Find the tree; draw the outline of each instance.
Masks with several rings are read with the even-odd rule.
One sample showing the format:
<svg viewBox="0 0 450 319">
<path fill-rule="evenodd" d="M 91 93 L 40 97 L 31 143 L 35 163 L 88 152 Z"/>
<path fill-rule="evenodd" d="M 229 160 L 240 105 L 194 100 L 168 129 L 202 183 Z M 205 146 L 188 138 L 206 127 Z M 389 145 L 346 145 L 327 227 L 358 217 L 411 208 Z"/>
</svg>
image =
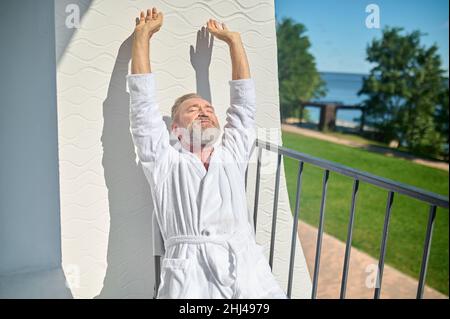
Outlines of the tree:
<svg viewBox="0 0 450 319">
<path fill-rule="evenodd" d="M 448 77 L 446 80 L 446 87 L 441 93 L 440 98 L 440 102 L 437 109 L 435 116 L 435 121 L 438 131 L 443 135 L 445 142 L 445 146 L 441 153 L 444 158 L 448 161 L 449 159 L 449 94 Z"/>
<path fill-rule="evenodd" d="M 291 18 L 284 18 L 281 23 L 277 23 L 278 66 L 278 70 L 280 93 L 281 117 L 284 119 L 297 113 L 295 112 L 299 107 L 301 102 L 307 101 L 313 98 L 318 98 L 324 96 L 326 92 L 325 84 L 317 70 L 314 57 L 308 51 L 311 46 L 309 39 L 305 34 L 307 30 L 303 24 L 295 23 Z"/>
<path fill-rule="evenodd" d="M 399 142 L 399 146 L 405 146 L 413 152 L 434 155 L 441 153 L 446 137 L 443 127 L 438 125 L 437 119 L 445 114 L 439 115 L 438 109 L 440 104 L 447 104 L 441 108 L 448 110 L 448 100 L 443 99 L 446 89 L 444 71 L 441 67 L 441 59 L 437 52 L 438 48 L 434 45 L 428 48 L 420 44 L 421 33 L 417 31 L 408 34 L 402 35 L 403 28 L 388 28 L 383 29 L 383 34 L 380 40 L 374 39 L 367 49 L 367 60 L 375 65 L 368 76 L 364 79 L 362 88 L 359 93 L 367 95 L 367 99 L 363 103 L 366 113 L 366 123 L 377 128 L 380 133 L 379 137 L 384 143 L 396 138 Z"/>
</svg>

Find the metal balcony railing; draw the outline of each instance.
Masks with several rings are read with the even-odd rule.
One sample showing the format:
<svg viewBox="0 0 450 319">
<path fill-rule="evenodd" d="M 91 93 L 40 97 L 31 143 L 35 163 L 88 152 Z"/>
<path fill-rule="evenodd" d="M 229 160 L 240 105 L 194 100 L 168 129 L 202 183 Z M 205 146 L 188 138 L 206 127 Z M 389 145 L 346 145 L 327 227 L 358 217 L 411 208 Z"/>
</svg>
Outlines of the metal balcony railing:
<svg viewBox="0 0 450 319">
<path fill-rule="evenodd" d="M 449 204 L 448 198 L 434 193 L 361 171 L 273 144 L 258 139 L 255 144 L 257 151 L 256 179 L 254 205 L 254 226 L 256 231 L 259 196 L 262 151 L 266 150 L 277 154 L 277 161 L 275 181 L 271 236 L 269 259 L 269 264 L 272 269 L 273 264 L 279 189 L 282 157 L 286 156 L 299 162 L 297 178 L 296 201 L 292 229 L 292 235 L 288 279 L 287 296 L 291 299 L 295 251 L 297 239 L 298 220 L 300 207 L 300 198 L 304 163 L 311 164 L 324 170 L 323 175 L 319 225 L 317 238 L 311 299 L 316 299 L 320 262 L 327 188 L 330 171 L 353 178 L 353 187 L 343 269 L 340 293 L 340 298 L 344 300 L 346 293 L 355 210 L 355 206 L 360 182 L 364 182 L 387 190 L 387 197 L 384 224 L 381 242 L 380 254 L 378 263 L 377 284 L 374 290 L 374 299 L 380 298 L 383 273 L 391 212 L 395 193 L 402 194 L 429 204 L 429 213 L 418 285 L 416 298 L 420 300 L 423 296 L 434 223 L 438 206 L 448 210 Z M 155 259 L 155 273 L 156 277 L 155 292 L 159 289 L 160 259 L 157 255 Z M 245 181 L 247 188 L 247 171 Z"/>
<path fill-rule="evenodd" d="M 278 154 L 275 182 L 275 190 L 273 208 L 269 263 L 271 268 L 273 263 L 275 238 L 280 174 L 282 157 L 286 156 L 299 161 L 297 180 L 296 201 L 293 221 L 287 294 L 290 299 L 292 292 L 292 282 L 300 202 L 300 196 L 304 163 L 311 164 L 324 170 L 323 176 L 319 226 L 318 231 L 311 298 L 316 299 L 319 272 L 327 188 L 330 171 L 338 173 L 353 179 L 353 187 L 344 262 L 340 293 L 340 298 L 344 300 L 346 292 L 354 218 L 355 214 L 355 207 L 360 181 L 388 190 L 384 223 L 378 267 L 377 280 L 378 284 L 374 291 L 374 299 L 380 298 L 381 288 L 390 218 L 395 193 L 399 193 L 426 203 L 430 205 L 419 280 L 416 298 L 421 299 L 423 295 L 429 257 L 431 242 L 437 207 L 448 209 L 449 205 L 448 198 L 434 193 L 364 172 L 329 161 L 315 157 L 259 140 L 255 143 L 258 151 L 254 208 L 254 222 L 256 226 L 258 207 L 262 149 Z"/>
</svg>

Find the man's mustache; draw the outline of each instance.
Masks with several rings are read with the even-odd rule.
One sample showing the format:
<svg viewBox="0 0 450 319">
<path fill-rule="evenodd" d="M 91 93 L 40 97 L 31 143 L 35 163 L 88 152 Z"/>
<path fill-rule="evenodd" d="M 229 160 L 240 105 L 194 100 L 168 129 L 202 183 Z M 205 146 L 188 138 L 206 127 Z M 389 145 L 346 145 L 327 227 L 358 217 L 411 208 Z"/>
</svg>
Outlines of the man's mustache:
<svg viewBox="0 0 450 319">
<path fill-rule="evenodd" d="M 204 116 L 199 116 L 195 119 L 192 122 L 190 126 L 192 126 L 197 122 L 202 122 L 207 121 L 212 124 L 216 127 L 218 127 L 218 123 L 217 123 L 211 118 L 207 116 L 203 115 Z"/>
<path fill-rule="evenodd" d="M 205 115 L 201 115 L 197 117 L 196 120 L 211 120 L 210 117 L 209 117 Z"/>
</svg>

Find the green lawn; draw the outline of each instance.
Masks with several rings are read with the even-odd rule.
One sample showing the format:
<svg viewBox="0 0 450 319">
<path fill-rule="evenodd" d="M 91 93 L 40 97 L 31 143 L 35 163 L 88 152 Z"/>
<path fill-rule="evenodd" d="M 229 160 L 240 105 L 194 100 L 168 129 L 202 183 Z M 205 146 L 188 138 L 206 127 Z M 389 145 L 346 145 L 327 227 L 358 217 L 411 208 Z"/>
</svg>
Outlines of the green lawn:
<svg viewBox="0 0 450 319">
<path fill-rule="evenodd" d="M 392 158 L 362 150 L 290 133 L 283 132 L 283 143 L 284 147 L 339 163 L 380 176 L 428 190 L 440 194 L 448 196 L 448 172 L 416 164 L 402 159 Z M 387 245 L 386 263 L 415 278 L 419 277 L 428 213 L 428 205 L 403 195 L 395 194 Z M 357 200 L 352 245 L 378 259 L 387 197 L 387 191 L 361 182 Z M 343 241 L 346 240 L 353 182 L 350 178 L 331 172 L 328 184 L 327 198 L 325 214 L 325 231 Z M 426 284 L 448 295 L 449 281 L 449 211 L 438 208 L 434 230 Z M 320 202 L 323 170 L 305 163 L 302 187 L 300 219 L 311 225 L 317 226 L 319 221 Z M 298 167 L 298 162 L 285 157 L 284 163 L 291 207 L 293 212 L 295 205 L 296 182 Z"/>
<path fill-rule="evenodd" d="M 327 132 L 324 134 L 331 136 L 332 136 L 350 141 L 359 143 L 364 144 L 380 146 L 388 148 L 390 147 L 387 144 L 380 142 L 368 139 L 359 135 L 355 134 L 344 133 L 338 132 Z"/>
<path fill-rule="evenodd" d="M 364 144 L 386 148 L 386 150 L 390 150 L 416 156 L 427 159 L 441 161 L 443 160 L 442 156 L 418 153 L 415 154 L 410 152 L 406 147 L 402 146 L 397 148 L 395 147 L 389 147 L 388 144 L 364 137 L 357 134 L 346 133 L 340 132 L 325 132 L 326 135 L 332 136 L 346 140 L 359 143 Z"/>
</svg>

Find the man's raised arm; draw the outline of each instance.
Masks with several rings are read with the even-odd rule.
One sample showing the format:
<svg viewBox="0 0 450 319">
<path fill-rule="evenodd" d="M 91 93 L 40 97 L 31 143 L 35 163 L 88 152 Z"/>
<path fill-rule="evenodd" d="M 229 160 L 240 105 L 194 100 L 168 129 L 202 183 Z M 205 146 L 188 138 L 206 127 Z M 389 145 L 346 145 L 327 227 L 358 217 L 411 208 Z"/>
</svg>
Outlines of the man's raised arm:
<svg viewBox="0 0 450 319">
<path fill-rule="evenodd" d="M 209 31 L 216 37 L 228 44 L 230 51 L 231 58 L 232 64 L 232 80 L 251 79 L 249 65 L 245 50 L 241 38 L 240 33 L 231 31 L 228 28 L 224 23 L 221 24 L 214 20 L 210 19 L 207 24 Z"/>
<path fill-rule="evenodd" d="M 136 27 L 133 36 L 131 74 L 127 78 L 128 85 L 130 93 L 130 123 L 133 141 L 136 147 L 138 156 L 145 174 L 150 184 L 154 189 L 167 173 L 170 168 L 170 152 L 171 150 L 168 132 L 160 114 L 156 98 L 156 90 L 155 75 L 151 73 L 150 54 L 150 41 L 153 35 L 161 28 L 163 20 L 163 15 L 154 8 L 140 13 L 140 17 L 136 18 Z M 153 238 L 153 255 L 158 256 L 163 256 L 165 251 L 163 240 L 156 214 L 153 214 L 152 218 Z"/>
<path fill-rule="evenodd" d="M 161 28 L 163 20 L 163 14 L 154 8 L 141 13 L 140 17 L 136 18 L 136 28 L 133 36 L 131 74 L 127 76 L 128 87 L 130 94 L 130 122 L 132 137 L 137 150 L 138 157 L 142 164 L 146 176 L 152 186 L 156 188 L 157 182 L 161 184 L 162 179 L 166 176 L 170 167 L 171 155 L 170 137 L 165 124 L 160 113 L 156 98 L 156 85 L 155 74 L 151 73 L 150 54 L 150 41 L 153 35 Z"/>
<path fill-rule="evenodd" d="M 227 122 L 224 128 L 224 132 L 223 143 L 226 148 L 230 149 L 243 172 L 245 172 L 251 152 L 256 136 L 256 124 L 255 120 L 256 108 L 256 103 L 255 84 L 250 74 L 249 65 L 244 46 L 239 33 L 230 31 L 225 24 L 221 24 L 214 20 L 210 19 L 207 24 L 209 31 L 216 37 L 228 44 L 230 51 L 232 66 L 232 79 L 229 83 L 230 87 L 230 106 L 227 112 Z"/>
<path fill-rule="evenodd" d="M 144 74 L 151 73 L 150 56 L 150 41 L 153 35 L 160 30 L 163 22 L 163 12 L 157 12 L 156 8 L 146 10 L 148 11 L 146 15 L 143 10 L 140 14 L 140 17 L 136 18 L 136 26 L 133 37 L 131 73 L 134 74 Z"/>
</svg>

